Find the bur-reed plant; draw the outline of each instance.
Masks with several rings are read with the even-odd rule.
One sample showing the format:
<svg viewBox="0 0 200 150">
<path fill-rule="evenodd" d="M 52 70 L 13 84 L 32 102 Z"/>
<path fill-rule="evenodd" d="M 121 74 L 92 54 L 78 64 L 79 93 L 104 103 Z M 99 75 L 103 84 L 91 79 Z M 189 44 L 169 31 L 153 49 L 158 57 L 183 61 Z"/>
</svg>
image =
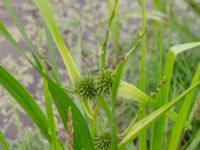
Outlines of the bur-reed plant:
<svg viewBox="0 0 200 150">
<path fill-rule="evenodd" d="M 117 12 L 118 0 L 114 1 L 113 9 L 110 14 L 108 21 L 105 38 L 98 52 L 99 54 L 100 66 L 97 74 L 93 74 L 89 72 L 85 75 L 80 73 L 60 33 L 55 21 L 47 0 L 33 0 L 41 14 L 46 32 L 48 48 L 51 57 L 50 62 L 42 51 L 38 52 L 37 48 L 35 49 L 13 9 L 9 0 L 3 0 L 4 5 L 12 21 L 20 32 L 32 54 L 32 58 L 28 57 L 25 52 L 8 31 L 2 21 L 0 23 L 0 29 L 1 33 L 10 44 L 24 57 L 24 61 L 28 61 L 43 78 L 46 112 L 43 112 L 31 95 L 23 86 L 20 82 L 15 79 L 3 66 L 0 66 L 0 83 L 20 105 L 41 132 L 46 140 L 50 143 L 52 149 L 56 150 L 65 149 L 67 144 L 68 149 L 80 150 L 83 149 L 87 150 L 102 149 L 108 150 L 127 149 L 126 145 L 133 143 L 133 140 L 139 137 L 139 148 L 143 150 L 148 148 L 146 144 L 148 140 L 147 135 L 148 128 L 152 127 L 150 149 L 154 150 L 167 149 L 177 149 L 184 129 L 192 128 L 191 122 L 187 123 L 190 110 L 194 106 L 195 92 L 200 83 L 200 65 L 198 66 L 194 75 L 190 86 L 182 92 L 173 97 L 169 98 L 170 89 L 172 88 L 171 83 L 173 72 L 176 57 L 181 53 L 194 48 L 200 46 L 200 42 L 195 42 L 177 45 L 170 48 L 165 59 L 165 63 L 162 67 L 163 58 L 160 58 L 160 67 L 158 68 L 161 76 L 158 80 L 159 86 L 148 96 L 145 91 L 145 83 L 148 78 L 146 75 L 145 60 L 147 46 L 146 41 L 147 36 L 146 21 L 146 1 L 142 0 L 142 32 L 128 52 L 123 52 L 122 56 L 115 68 L 111 68 L 107 62 L 106 55 L 110 29 L 114 18 L 118 16 Z M 139 105 L 138 117 L 133 116 L 133 120 L 127 128 L 122 132 L 119 131 L 115 116 L 117 101 L 119 96 Z M 132 84 L 122 80 L 123 72 L 127 61 L 141 44 L 140 89 Z M 56 58 L 52 46 L 55 43 L 63 61 L 72 87 L 67 87 L 61 82 L 57 72 Z M 66 132 L 68 138 L 66 143 L 60 140 L 56 134 L 56 124 L 52 107 L 52 100 L 56 107 Z M 100 127 L 101 122 L 98 118 L 101 111 L 104 111 L 108 129 Z M 2 133 L 0 133 L 0 140 L 3 149 L 10 149 Z M 195 142 L 199 137 L 199 131 L 193 138 L 190 146 L 195 147 Z M 175 111 L 171 108 L 176 108 L 177 103 L 181 103 L 180 109 Z M 79 100 L 75 102 L 71 95 L 76 95 Z M 150 113 L 145 113 L 146 109 L 150 109 Z M 166 133 L 169 127 L 171 129 L 169 134 Z M 166 125 L 168 121 L 171 121 L 170 126 Z M 158 1 L 155 1 L 156 6 L 159 6 Z M 80 108 L 77 104 L 80 104 Z"/>
</svg>

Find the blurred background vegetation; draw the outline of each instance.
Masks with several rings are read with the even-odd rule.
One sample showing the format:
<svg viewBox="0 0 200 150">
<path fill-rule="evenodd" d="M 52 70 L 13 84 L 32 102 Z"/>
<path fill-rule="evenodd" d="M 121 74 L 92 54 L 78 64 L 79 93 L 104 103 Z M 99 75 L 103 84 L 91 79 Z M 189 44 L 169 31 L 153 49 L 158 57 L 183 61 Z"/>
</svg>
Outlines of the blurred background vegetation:
<svg viewBox="0 0 200 150">
<path fill-rule="evenodd" d="M 176 44 L 181 43 L 200 41 L 200 1 L 196 0 L 147 0 L 147 7 L 148 30 L 147 37 L 147 54 L 146 87 L 145 91 L 149 94 L 156 89 L 159 73 L 160 55 L 162 50 L 162 58 L 164 59 L 167 52 L 170 47 Z M 106 22 L 112 9 L 114 0 L 49 0 L 58 26 L 63 36 L 80 71 L 84 73 L 89 70 L 94 73 L 98 71 L 98 51 L 103 41 L 106 29 Z M 34 128 L 31 121 L 26 116 L 15 101 L 0 86 L 0 127 L 15 149 L 35 149 L 49 147 L 48 143 L 42 140 L 42 136 L 37 129 Z M 114 67 L 121 57 L 131 46 L 141 32 L 141 9 L 139 0 L 120 0 L 118 14 L 112 25 L 110 40 L 108 44 L 108 56 L 109 67 Z M 23 85 L 29 89 L 40 106 L 44 105 L 42 89 L 42 81 L 37 73 L 34 72 L 32 67 L 20 57 L 6 41 L 3 37 L 0 37 L 0 63 L 12 73 Z M 44 27 L 38 10 L 31 0 L 11 0 L 12 5 L 30 37 L 36 49 L 41 48 L 47 51 L 47 44 Z M 182 54 L 176 59 L 175 68 L 173 74 L 171 96 L 176 95 L 188 87 L 196 68 L 200 60 L 200 51 L 196 50 L 195 53 L 189 52 Z M 119 100 L 117 107 L 117 121 L 121 131 L 130 123 L 138 108 L 131 102 Z M 140 52 L 138 51 L 131 56 L 126 66 L 126 72 L 124 76 L 125 80 L 139 87 L 139 68 Z M 16 28 L 11 22 L 1 1 L 0 2 L 0 19 L 5 23 L 12 34 L 20 43 L 25 50 L 26 48 L 25 43 L 22 39 Z M 58 71 L 61 78 L 67 84 L 68 77 L 65 73 L 63 65 L 59 58 L 60 56 L 56 52 L 58 67 Z M 186 131 L 182 141 L 184 145 L 191 137 L 192 133 L 197 131 L 200 125 L 199 121 L 194 119 L 193 123 L 196 127 L 191 131 Z M 58 134 L 60 138 L 65 139 L 62 125 L 58 123 Z"/>
</svg>

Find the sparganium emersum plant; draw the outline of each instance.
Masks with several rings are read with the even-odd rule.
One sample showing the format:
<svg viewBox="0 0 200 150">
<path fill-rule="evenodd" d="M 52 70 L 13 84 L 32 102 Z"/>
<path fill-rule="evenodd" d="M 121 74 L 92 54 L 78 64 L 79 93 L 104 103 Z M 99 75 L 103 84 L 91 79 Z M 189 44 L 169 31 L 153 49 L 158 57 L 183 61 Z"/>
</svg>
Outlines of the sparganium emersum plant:
<svg viewBox="0 0 200 150">
<path fill-rule="evenodd" d="M 145 91 L 146 81 L 150 78 L 146 76 L 146 42 L 147 34 L 146 0 L 141 0 L 141 6 L 142 32 L 138 39 L 132 43 L 133 45 L 126 53 L 121 50 L 122 57 L 119 61 L 116 68 L 111 69 L 108 64 L 106 55 L 107 51 L 107 47 L 110 31 L 113 36 L 115 30 L 111 30 L 119 23 L 118 12 L 118 0 L 114 0 L 108 21 L 107 28 L 104 40 L 100 49 L 97 53 L 99 54 L 100 66 L 97 74 L 89 73 L 85 75 L 81 75 L 59 31 L 53 16 L 52 12 L 49 7 L 48 0 L 33 0 L 39 11 L 44 22 L 44 26 L 49 34 L 47 34 L 48 44 L 54 42 L 64 63 L 70 81 L 71 87 L 66 88 L 57 75 L 54 70 L 56 69 L 46 57 L 39 58 L 36 50 L 16 15 L 11 5 L 10 0 L 3 0 L 3 3 L 13 23 L 14 23 L 24 39 L 28 48 L 31 52 L 33 58 L 29 58 L 21 47 L 7 30 L 3 22 L 0 22 L 0 31 L 2 36 L 16 49 L 18 53 L 24 57 L 24 60 L 28 61 L 43 78 L 46 112 L 43 112 L 40 107 L 34 100 L 30 93 L 2 66 L 0 66 L 0 84 L 12 95 L 43 135 L 46 140 L 51 146 L 52 149 L 57 150 L 66 149 L 66 143 L 68 149 L 81 150 L 106 150 L 129 149 L 135 146 L 133 142 L 138 136 L 137 144 L 140 150 L 144 150 L 148 149 L 155 150 L 159 150 L 163 149 L 170 150 L 176 150 L 179 146 L 184 131 L 192 128 L 191 120 L 187 118 L 192 115 L 189 110 L 195 106 L 195 91 L 200 83 L 200 64 L 197 68 L 190 85 L 187 89 L 180 93 L 169 98 L 170 91 L 172 88 L 171 83 L 174 63 L 176 58 L 179 54 L 196 47 L 200 47 L 200 42 L 188 43 L 174 46 L 170 48 L 165 59 L 165 65 L 162 61 L 163 51 L 160 51 L 160 67 L 158 68 L 160 75 L 156 83 L 162 83 L 162 80 L 165 76 L 165 83 L 158 86 L 160 90 L 151 90 L 156 91 L 154 96 L 148 96 Z M 138 105 L 137 117 L 133 116 L 133 122 L 132 120 L 125 130 L 119 130 L 115 115 L 118 97 L 132 102 Z M 140 69 L 140 89 L 132 84 L 122 80 L 123 71 L 125 67 L 126 62 L 141 44 Z M 51 98 L 56 107 L 66 132 L 67 142 L 61 141 L 56 134 L 56 124 L 54 118 Z M 0 142 L 3 149 L 9 149 L 9 145 L 1 132 L 0 137 Z M 197 139 L 199 132 L 191 138 L 190 144 Z M 107 121 L 100 121 L 103 113 Z M 166 15 L 164 21 L 171 20 Z M 72 98 L 72 95 L 77 95 L 78 99 Z M 151 127 L 151 132 L 146 131 Z M 177 107 L 177 103 L 182 104 Z M 109 131 L 104 129 L 109 127 Z M 49 48 L 49 52 L 53 50 Z M 47 66 L 51 66 L 50 70 Z M 146 144 L 149 140 L 149 145 Z M 159 44 L 159 38 L 157 40 Z"/>
</svg>

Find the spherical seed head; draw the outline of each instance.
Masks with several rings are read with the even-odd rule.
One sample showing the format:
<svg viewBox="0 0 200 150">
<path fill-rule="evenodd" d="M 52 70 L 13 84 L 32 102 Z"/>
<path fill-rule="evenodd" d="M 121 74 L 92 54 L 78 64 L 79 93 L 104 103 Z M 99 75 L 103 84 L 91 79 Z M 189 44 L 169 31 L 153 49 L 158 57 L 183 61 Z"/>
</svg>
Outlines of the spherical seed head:
<svg viewBox="0 0 200 150">
<path fill-rule="evenodd" d="M 97 76 L 96 85 L 98 93 L 109 94 L 111 93 L 113 81 L 114 79 L 114 71 L 110 69 L 104 69 L 100 71 Z"/>
<path fill-rule="evenodd" d="M 83 77 L 75 84 L 76 91 L 79 96 L 84 99 L 87 100 L 95 98 L 97 94 L 97 89 L 96 91 L 94 79 L 91 75 L 87 75 Z"/>
<path fill-rule="evenodd" d="M 97 133 L 97 134 L 94 139 L 94 145 L 96 150 L 110 150 L 111 148 L 111 132 L 109 131 L 103 131 L 105 132 L 101 132 Z"/>
</svg>

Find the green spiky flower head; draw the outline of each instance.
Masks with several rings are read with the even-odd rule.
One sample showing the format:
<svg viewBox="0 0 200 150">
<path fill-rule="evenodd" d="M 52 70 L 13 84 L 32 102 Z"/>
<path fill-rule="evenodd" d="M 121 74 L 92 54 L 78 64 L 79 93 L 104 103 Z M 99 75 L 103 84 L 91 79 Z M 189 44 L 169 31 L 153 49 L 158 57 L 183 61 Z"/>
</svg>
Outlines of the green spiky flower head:
<svg viewBox="0 0 200 150">
<path fill-rule="evenodd" d="M 103 69 L 98 73 L 96 82 L 96 86 L 98 93 L 109 94 L 111 93 L 113 81 L 114 79 L 114 71 L 110 69 Z"/>
<path fill-rule="evenodd" d="M 94 139 L 94 145 L 96 150 L 110 150 L 111 148 L 111 131 L 109 130 L 108 130 L 101 132 L 97 133 L 97 134 Z"/>
<path fill-rule="evenodd" d="M 88 74 L 88 75 L 81 77 L 81 78 L 75 85 L 76 91 L 78 95 L 82 98 L 86 100 L 89 100 L 95 98 L 97 94 L 97 89 L 96 91 L 95 83 L 94 79 L 92 75 Z"/>
</svg>

